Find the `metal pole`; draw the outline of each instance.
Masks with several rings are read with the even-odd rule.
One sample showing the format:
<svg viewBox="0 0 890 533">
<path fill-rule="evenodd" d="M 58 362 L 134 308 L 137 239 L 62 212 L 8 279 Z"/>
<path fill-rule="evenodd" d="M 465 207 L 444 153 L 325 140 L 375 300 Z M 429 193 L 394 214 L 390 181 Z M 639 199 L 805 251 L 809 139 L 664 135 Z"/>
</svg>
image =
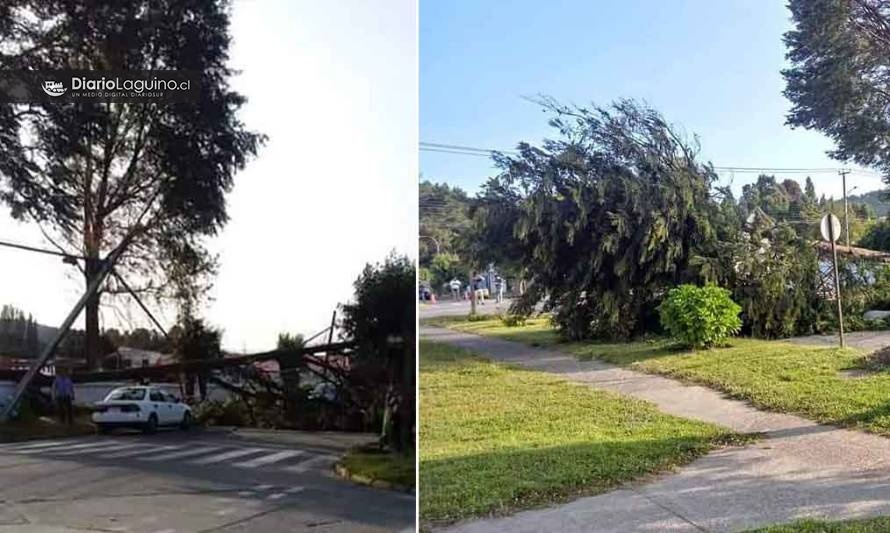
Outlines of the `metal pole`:
<svg viewBox="0 0 890 533">
<path fill-rule="evenodd" d="M 165 338 L 169 340 L 169 334 L 163 327 L 138 296 L 131 288 L 117 271 L 112 269 L 111 274 L 117 279 L 136 301 L 139 306 L 146 314 L 150 319 L 158 330 L 163 334 Z"/>
<path fill-rule="evenodd" d="M 476 315 L 476 300 L 475 279 L 476 273 L 472 269 L 470 272 L 470 283 L 469 287 L 470 291 L 471 311 L 471 315 Z"/>
<path fill-rule="evenodd" d="M 833 271 L 837 304 L 837 312 L 839 328 L 839 340 L 841 349 L 845 347 L 845 342 L 843 318 L 841 291 L 841 286 L 840 286 L 837 262 L 837 257 L 833 225 L 830 214 L 828 226 L 829 240 L 831 245 L 833 265 Z"/>
<path fill-rule="evenodd" d="M 846 175 L 850 172 L 844 169 L 839 171 L 839 173 L 842 177 L 843 198 L 844 204 L 844 215 L 845 237 L 846 246 L 850 248 L 850 232 L 849 228 L 848 205 L 847 196 L 846 179 Z"/>
</svg>

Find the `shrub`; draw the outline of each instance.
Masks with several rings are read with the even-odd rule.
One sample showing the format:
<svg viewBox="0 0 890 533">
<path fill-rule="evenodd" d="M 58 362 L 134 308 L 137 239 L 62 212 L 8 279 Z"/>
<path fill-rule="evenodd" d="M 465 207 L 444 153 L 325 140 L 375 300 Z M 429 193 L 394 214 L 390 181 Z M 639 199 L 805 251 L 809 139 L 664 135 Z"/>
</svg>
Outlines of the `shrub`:
<svg viewBox="0 0 890 533">
<path fill-rule="evenodd" d="M 470 313 L 467 317 L 467 321 L 472 322 L 479 322 L 488 320 L 492 317 L 481 314 L 476 314 Z"/>
<path fill-rule="evenodd" d="M 724 343 L 727 338 L 737 333 L 742 325 L 739 316 L 741 307 L 732 300 L 729 291 L 712 284 L 702 287 L 686 284 L 671 289 L 666 298 L 659 308 L 661 324 L 673 338 L 687 346 L 695 348 L 716 346 Z"/>
<path fill-rule="evenodd" d="M 505 314 L 500 316 L 501 321 L 504 326 L 512 328 L 513 327 L 521 327 L 527 325 L 527 317 L 523 315 L 509 314 Z"/>
</svg>

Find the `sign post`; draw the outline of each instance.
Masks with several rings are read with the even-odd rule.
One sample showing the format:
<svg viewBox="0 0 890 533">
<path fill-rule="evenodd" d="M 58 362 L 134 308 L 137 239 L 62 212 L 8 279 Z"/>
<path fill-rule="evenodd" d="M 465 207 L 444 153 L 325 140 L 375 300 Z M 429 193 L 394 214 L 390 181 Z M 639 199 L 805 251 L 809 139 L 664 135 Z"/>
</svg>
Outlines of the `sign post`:
<svg viewBox="0 0 890 533">
<path fill-rule="evenodd" d="M 836 240 L 841 228 L 840 222 L 836 216 L 832 214 L 827 214 L 822 219 L 820 225 L 821 235 L 830 242 L 832 254 L 832 264 L 836 298 L 837 302 L 837 313 L 839 329 L 839 343 L 841 348 L 845 348 L 845 342 L 843 317 L 841 291 L 837 261 L 836 244 Z"/>
</svg>

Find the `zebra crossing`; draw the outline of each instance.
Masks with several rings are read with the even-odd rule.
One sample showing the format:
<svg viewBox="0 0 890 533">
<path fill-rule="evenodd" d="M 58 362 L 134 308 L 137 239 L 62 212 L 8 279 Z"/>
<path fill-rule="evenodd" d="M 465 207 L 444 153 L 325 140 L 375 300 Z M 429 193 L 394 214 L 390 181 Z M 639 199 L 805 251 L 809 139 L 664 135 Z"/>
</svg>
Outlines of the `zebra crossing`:
<svg viewBox="0 0 890 533">
<path fill-rule="evenodd" d="M 336 455 L 301 449 L 259 446 L 254 443 L 241 443 L 195 442 L 188 440 L 172 443 L 159 443 L 142 440 L 90 437 L 61 439 L 46 441 L 0 444 L 0 454 L 13 454 L 51 459 L 55 457 L 70 459 L 85 457 L 97 460 L 107 460 L 119 463 L 123 460 L 150 463 L 176 463 L 207 467 L 255 470 L 273 470 L 301 474 L 314 470 L 327 470 L 336 459 Z"/>
</svg>

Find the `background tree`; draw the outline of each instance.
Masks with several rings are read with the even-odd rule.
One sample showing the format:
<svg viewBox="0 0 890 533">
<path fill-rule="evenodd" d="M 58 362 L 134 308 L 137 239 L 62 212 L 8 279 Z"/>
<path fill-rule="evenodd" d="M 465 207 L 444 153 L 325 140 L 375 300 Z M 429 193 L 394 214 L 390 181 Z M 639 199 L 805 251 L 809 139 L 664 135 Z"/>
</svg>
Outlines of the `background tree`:
<svg viewBox="0 0 890 533">
<path fill-rule="evenodd" d="M 419 186 L 419 235 L 434 238 L 438 243 L 440 252 L 456 253 L 458 257 L 463 258 L 459 235 L 466 231 L 470 224 L 468 212 L 470 201 L 464 191 L 458 187 L 452 187 L 446 184 L 436 184 L 424 179 Z M 419 266 L 429 268 L 436 252 L 436 245 L 428 238 L 422 238 L 419 242 Z"/>
<path fill-rule="evenodd" d="M 414 291 L 415 279 L 415 263 L 405 256 L 397 256 L 392 254 L 379 264 L 368 264 L 354 284 L 355 291 L 353 301 L 342 306 L 343 314 L 343 328 L 345 337 L 356 341 L 356 366 L 366 365 L 382 367 L 385 378 L 379 389 L 384 393 L 384 406 L 383 427 L 381 433 L 383 443 L 400 452 L 409 453 L 413 448 L 413 435 L 415 415 L 415 367 L 414 363 L 415 315 Z"/>
<path fill-rule="evenodd" d="M 223 358 L 221 343 L 222 332 L 205 324 L 203 320 L 192 316 L 182 316 L 180 322 L 180 327 L 173 339 L 174 355 L 183 362 Z M 207 398 L 207 380 L 209 373 L 202 369 L 186 373 L 186 393 L 188 397 L 193 397 L 195 379 L 198 383 L 201 399 Z"/>
<path fill-rule="evenodd" d="M 290 420 L 296 418 L 300 403 L 303 398 L 300 387 L 300 376 L 305 366 L 303 355 L 278 358 L 278 362 L 284 390 L 285 401 L 284 412 L 286 418 Z M 299 334 L 293 335 L 286 333 L 282 333 L 278 336 L 276 349 L 280 350 L 297 351 L 305 347 L 305 341 L 303 336 Z"/>
<path fill-rule="evenodd" d="M 136 236 L 123 258 L 120 270 L 132 273 L 141 281 L 135 288 L 142 292 L 175 297 L 185 291 L 195 295 L 214 269 L 214 261 L 202 244 L 203 237 L 214 235 L 227 220 L 225 194 L 231 189 L 233 177 L 263 141 L 261 136 L 246 130 L 236 115 L 246 99 L 228 86 L 232 71 L 226 66 L 230 44 L 228 1 L 184 2 L 161 0 L 70 2 L 66 0 L 8 0 L 0 10 L 0 69 L 190 70 L 200 73 L 200 100 L 196 103 L 71 103 L 0 105 L 0 196 L 11 208 L 15 218 L 38 222 L 54 243 L 88 257 L 83 271 L 87 284 L 100 272 L 99 259 L 133 230 Z M 86 356 L 93 365 L 98 354 L 100 294 L 86 303 Z M 137 216 L 147 208 L 148 214 L 140 228 L 133 227 Z M 121 289 L 110 282 L 103 292 L 114 293 Z"/>
<path fill-rule="evenodd" d="M 521 245 L 521 262 L 530 275 L 530 289 L 523 302 L 548 296 L 547 307 L 555 311 L 554 319 L 563 334 L 569 338 L 596 337 L 628 338 L 657 324 L 656 305 L 668 287 L 702 278 L 693 258 L 702 246 L 716 237 L 712 223 L 718 207 L 709 190 L 716 177 L 711 167 L 696 160 L 697 146 L 687 142 L 654 110 L 630 100 L 620 100 L 608 108 L 569 107 L 548 99 L 541 102 L 553 115 L 550 123 L 560 134 L 559 140 L 546 140 L 540 148 L 521 142 L 518 157 L 496 156 L 502 172 L 489 190 L 519 196 L 519 215 L 513 232 Z"/>
<path fill-rule="evenodd" d="M 472 223 L 464 237 L 464 246 L 470 262 L 476 267 L 481 268 L 493 263 L 502 276 L 515 279 L 523 277 L 521 242 L 516 237 L 515 228 L 520 216 L 522 196 L 500 180 L 493 179 L 484 184 L 480 193 L 473 199 L 469 211 Z"/>
<path fill-rule="evenodd" d="M 785 95 L 793 104 L 787 119 L 787 124 L 820 131 L 836 142 L 836 149 L 829 153 L 833 158 L 878 168 L 883 172 L 885 183 L 890 177 L 890 115 L 887 111 L 890 104 L 890 3 L 886 0 L 790 0 L 788 6 L 791 11 L 794 28 L 785 34 L 787 58 L 792 66 L 782 72 L 786 81 Z"/>
</svg>

